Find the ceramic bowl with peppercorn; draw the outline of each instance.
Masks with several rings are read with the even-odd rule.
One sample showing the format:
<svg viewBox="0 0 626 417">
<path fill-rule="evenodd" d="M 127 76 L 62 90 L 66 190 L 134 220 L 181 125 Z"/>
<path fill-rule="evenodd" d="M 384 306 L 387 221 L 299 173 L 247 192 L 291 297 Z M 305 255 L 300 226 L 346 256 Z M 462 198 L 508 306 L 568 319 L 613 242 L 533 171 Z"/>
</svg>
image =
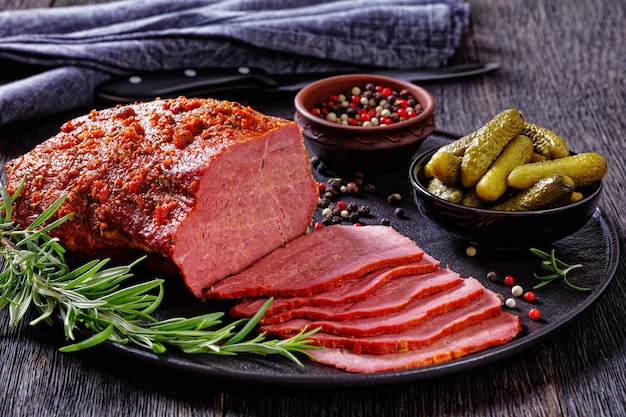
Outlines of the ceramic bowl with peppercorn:
<svg viewBox="0 0 626 417">
<path fill-rule="evenodd" d="M 425 89 L 416 85 L 384 76 L 365 74 L 350 74 L 326 78 L 312 83 L 301 90 L 295 98 L 295 120 L 301 127 L 308 149 L 334 172 L 388 172 L 394 170 L 405 170 L 423 140 L 435 130 L 434 110 L 436 105 L 433 96 Z"/>
<path fill-rule="evenodd" d="M 526 121 L 520 110 L 508 109 L 497 115 L 480 129 L 438 148 L 425 152 L 413 161 L 408 172 L 417 206 L 426 216 L 458 237 L 474 243 L 496 248 L 523 248 L 552 243 L 577 231 L 587 223 L 596 211 L 602 188 L 602 179 L 608 168 L 607 162 L 601 155 L 591 152 L 577 154 L 570 151 L 564 140 L 552 131 Z"/>
</svg>

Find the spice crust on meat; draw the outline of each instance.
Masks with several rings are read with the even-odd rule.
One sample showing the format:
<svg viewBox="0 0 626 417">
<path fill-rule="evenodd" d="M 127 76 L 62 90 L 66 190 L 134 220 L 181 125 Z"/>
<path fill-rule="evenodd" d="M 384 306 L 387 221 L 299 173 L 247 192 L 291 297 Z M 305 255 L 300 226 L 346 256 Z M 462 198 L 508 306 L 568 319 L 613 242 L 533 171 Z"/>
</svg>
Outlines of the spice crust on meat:
<svg viewBox="0 0 626 417">
<path fill-rule="evenodd" d="M 68 197 L 57 212 L 59 217 L 72 212 L 76 215 L 53 232 L 69 251 L 91 255 L 133 249 L 157 254 L 172 261 L 179 269 L 191 290 L 198 296 L 217 279 L 238 272 L 274 249 L 305 233 L 316 205 L 318 196 L 317 185 L 311 174 L 309 160 L 299 128 L 291 121 L 262 114 L 237 103 L 214 100 L 181 97 L 98 110 L 64 123 L 60 132 L 31 151 L 7 164 L 7 189 L 13 193 L 24 180 L 24 188 L 14 206 L 15 220 L 21 224 L 28 224 L 52 202 L 65 193 Z"/>
</svg>

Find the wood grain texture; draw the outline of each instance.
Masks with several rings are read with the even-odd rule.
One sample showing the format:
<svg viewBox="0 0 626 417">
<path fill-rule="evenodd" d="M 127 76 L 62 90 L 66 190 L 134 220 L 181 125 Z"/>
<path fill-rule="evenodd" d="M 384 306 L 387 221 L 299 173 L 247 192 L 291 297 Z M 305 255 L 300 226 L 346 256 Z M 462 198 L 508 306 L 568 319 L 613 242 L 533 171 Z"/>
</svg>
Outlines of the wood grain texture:
<svg viewBox="0 0 626 417">
<path fill-rule="evenodd" d="M 621 255 L 616 277 L 605 295 L 576 322 L 546 342 L 503 361 L 448 377 L 390 386 L 353 389 L 290 390 L 285 388 L 244 387 L 182 374 L 168 373 L 98 350 L 76 354 L 60 354 L 58 349 L 64 342 L 57 328 L 20 326 L 9 328 L 7 311 L 0 311 L 0 416 L 111 416 L 126 415 L 271 417 L 284 416 L 534 416 L 626 416 L 626 308 L 626 263 Z M 574 2 L 547 0 L 471 0 L 471 22 L 454 62 L 499 61 L 503 67 L 496 73 L 464 80 L 424 84 L 436 96 L 438 129 L 461 134 L 476 129 L 504 108 L 518 107 L 530 121 L 550 128 L 566 138 L 573 150 L 595 151 L 607 156 L 610 168 L 600 205 L 617 226 L 622 249 L 626 245 L 624 205 L 626 169 L 626 79 L 626 3 L 622 0 L 582 0 Z M 23 152 L 56 131 L 69 114 L 0 128 L 0 155 L 4 161 Z M 97 1 L 14 1 L 0 0 L 0 10 L 101 2 Z M 278 102 L 250 101 L 259 110 L 291 118 L 291 102 L 287 99 Z"/>
</svg>

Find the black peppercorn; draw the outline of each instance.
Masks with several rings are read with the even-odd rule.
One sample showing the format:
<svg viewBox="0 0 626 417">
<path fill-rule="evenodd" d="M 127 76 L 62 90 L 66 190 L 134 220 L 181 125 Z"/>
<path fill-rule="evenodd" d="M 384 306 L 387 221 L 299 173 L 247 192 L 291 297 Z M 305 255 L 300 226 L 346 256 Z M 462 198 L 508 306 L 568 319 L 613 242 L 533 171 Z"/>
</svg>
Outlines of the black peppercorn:
<svg viewBox="0 0 626 417">
<path fill-rule="evenodd" d="M 358 213 L 362 216 L 369 216 L 371 211 L 371 209 L 367 206 L 361 206 L 358 211 Z"/>
</svg>

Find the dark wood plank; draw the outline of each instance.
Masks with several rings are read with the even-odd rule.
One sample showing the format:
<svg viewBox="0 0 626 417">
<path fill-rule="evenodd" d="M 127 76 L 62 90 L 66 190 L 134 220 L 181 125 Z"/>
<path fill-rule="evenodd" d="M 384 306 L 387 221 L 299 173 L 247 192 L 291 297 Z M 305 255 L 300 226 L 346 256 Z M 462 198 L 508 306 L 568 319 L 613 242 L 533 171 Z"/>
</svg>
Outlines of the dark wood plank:
<svg viewBox="0 0 626 417">
<path fill-rule="evenodd" d="M 626 298 L 626 266 L 622 255 L 616 278 L 605 295 L 573 325 L 536 347 L 495 364 L 443 378 L 396 385 L 355 389 L 291 390 L 287 388 L 243 387 L 184 374 L 167 373 L 100 350 L 76 354 L 60 354 L 57 349 L 65 343 L 57 328 L 20 326 L 9 328 L 7 311 L 0 311 L 0 415 L 85 416 L 142 415 L 190 416 L 194 415 L 223 416 L 412 416 L 619 416 L 626 415 L 626 329 L 626 310 L 621 306 Z M 563 2 L 544 0 L 479 0 L 471 2 L 472 21 L 455 62 L 500 61 L 503 68 L 497 73 L 466 80 L 424 84 L 437 98 L 437 126 L 444 131 L 463 133 L 477 128 L 493 115 L 508 107 L 521 108 L 527 119 L 551 128 L 567 139 L 573 149 L 598 151 L 609 159 L 610 166 L 600 207 L 617 224 L 622 248 L 625 243 L 626 218 L 623 206 L 626 193 L 625 120 L 626 94 L 625 8 L 622 0 Z M 6 161 L 54 133 L 66 115 L 0 128 L 0 154 Z M 0 10 L 96 3 L 100 1 L 0 1 Z M 287 102 L 262 109 L 289 117 L 291 110 Z M 253 106 L 268 106 L 262 102 L 253 102 Z"/>
</svg>

